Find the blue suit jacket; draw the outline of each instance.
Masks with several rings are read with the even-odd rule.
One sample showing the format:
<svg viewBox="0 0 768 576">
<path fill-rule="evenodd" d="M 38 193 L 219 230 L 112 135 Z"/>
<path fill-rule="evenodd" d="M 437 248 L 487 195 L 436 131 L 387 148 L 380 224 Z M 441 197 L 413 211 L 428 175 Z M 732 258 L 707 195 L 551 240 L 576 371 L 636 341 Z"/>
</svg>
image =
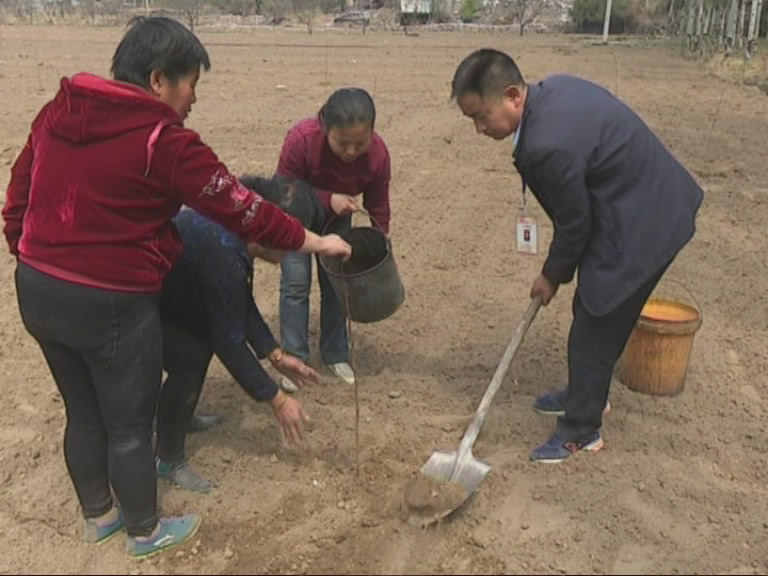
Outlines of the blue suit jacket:
<svg viewBox="0 0 768 576">
<path fill-rule="evenodd" d="M 703 197 L 703 191 L 693 178 L 633 111 L 604 88 L 583 79 L 566 75 L 555 75 L 529 87 L 515 153 L 515 166 L 553 223 L 554 235 L 542 273 L 557 284 L 571 282 L 578 267 L 578 292 L 587 310 L 597 316 L 607 314 L 624 301 L 657 271 L 670 262 L 695 233 L 695 218 Z"/>
</svg>

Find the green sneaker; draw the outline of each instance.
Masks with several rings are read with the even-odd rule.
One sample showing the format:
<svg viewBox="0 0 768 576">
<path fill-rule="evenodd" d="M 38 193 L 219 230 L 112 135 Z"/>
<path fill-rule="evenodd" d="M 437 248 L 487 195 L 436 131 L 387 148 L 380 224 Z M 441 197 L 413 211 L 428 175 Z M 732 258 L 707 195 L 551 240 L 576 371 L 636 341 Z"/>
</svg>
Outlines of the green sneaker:
<svg viewBox="0 0 768 576">
<path fill-rule="evenodd" d="M 116 520 L 109 524 L 105 525 L 99 525 L 92 519 L 85 519 L 83 534 L 83 540 L 88 543 L 100 544 L 110 540 L 125 527 L 122 511 L 118 509 L 118 516 Z"/>
<path fill-rule="evenodd" d="M 141 537 L 128 536 L 126 544 L 126 551 L 129 556 L 137 559 L 150 557 L 160 552 L 171 549 L 192 538 L 199 528 L 201 521 L 200 514 L 192 513 L 183 516 L 167 518 L 160 518 L 159 523 L 159 531 L 155 536 Z"/>
<path fill-rule="evenodd" d="M 187 431 L 190 433 L 196 433 L 205 431 L 217 427 L 222 424 L 224 419 L 222 416 L 218 415 L 194 414 L 188 425 Z"/>
<path fill-rule="evenodd" d="M 172 483 L 180 488 L 200 493 L 208 493 L 215 487 L 214 483 L 200 476 L 190 467 L 186 461 L 182 461 L 175 463 L 164 462 L 157 457 L 156 464 L 157 476 Z"/>
</svg>

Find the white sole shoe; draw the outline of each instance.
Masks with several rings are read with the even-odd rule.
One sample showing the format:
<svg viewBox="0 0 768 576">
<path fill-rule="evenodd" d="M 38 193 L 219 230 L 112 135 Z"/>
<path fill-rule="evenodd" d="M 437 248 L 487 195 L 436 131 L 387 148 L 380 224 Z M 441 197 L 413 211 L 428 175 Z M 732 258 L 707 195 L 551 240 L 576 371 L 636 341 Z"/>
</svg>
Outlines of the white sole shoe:
<svg viewBox="0 0 768 576">
<path fill-rule="evenodd" d="M 338 364 L 327 365 L 327 367 L 331 373 L 348 384 L 355 384 L 355 375 L 348 363 L 336 363 Z"/>
<path fill-rule="evenodd" d="M 282 390 L 288 393 L 294 393 L 299 391 L 299 387 L 295 384 L 288 378 L 284 376 L 280 380 L 279 385 Z"/>
</svg>

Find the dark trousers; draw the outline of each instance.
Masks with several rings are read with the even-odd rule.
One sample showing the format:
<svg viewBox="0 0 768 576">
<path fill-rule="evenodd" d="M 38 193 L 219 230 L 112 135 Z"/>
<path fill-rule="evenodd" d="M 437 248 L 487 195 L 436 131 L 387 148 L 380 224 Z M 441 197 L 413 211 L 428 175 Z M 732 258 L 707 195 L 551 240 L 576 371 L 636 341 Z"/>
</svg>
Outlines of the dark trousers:
<svg viewBox="0 0 768 576">
<path fill-rule="evenodd" d="M 573 301 L 573 318 L 568 343 L 568 384 L 565 416 L 559 417 L 557 428 L 559 434 L 570 441 L 582 440 L 601 428 L 603 411 L 607 400 L 614 367 L 619 359 L 646 302 L 666 270 L 668 265 L 654 275 L 631 296 L 610 313 L 599 317 L 591 315 L 584 307 L 577 288 Z"/>
<path fill-rule="evenodd" d="M 195 411 L 213 353 L 208 342 L 170 322 L 162 321 L 163 339 L 163 366 L 168 375 L 162 387 L 157 414 L 157 455 L 164 462 L 176 464 L 185 461 L 185 441 L 189 425 Z"/>
<path fill-rule="evenodd" d="M 163 367 L 168 375 L 161 389 L 157 413 L 157 456 L 165 462 L 178 464 L 185 459 L 185 442 L 189 424 L 195 411 L 213 353 L 208 334 L 207 310 L 204 295 L 194 274 L 178 262 L 166 277 L 160 301 L 160 313 L 162 324 L 163 354 Z"/>
<path fill-rule="evenodd" d="M 152 426 L 162 375 L 162 337 L 156 294 L 115 292 L 80 285 L 57 279 L 19 262 L 16 272 L 16 287 L 21 316 L 26 329 L 38 341 L 65 404 L 67 419 L 64 440 L 64 456 L 85 518 L 100 516 L 113 507 L 110 484 L 122 508 L 128 533 L 133 536 L 149 534 L 157 524 L 156 476 L 153 463 Z"/>
</svg>

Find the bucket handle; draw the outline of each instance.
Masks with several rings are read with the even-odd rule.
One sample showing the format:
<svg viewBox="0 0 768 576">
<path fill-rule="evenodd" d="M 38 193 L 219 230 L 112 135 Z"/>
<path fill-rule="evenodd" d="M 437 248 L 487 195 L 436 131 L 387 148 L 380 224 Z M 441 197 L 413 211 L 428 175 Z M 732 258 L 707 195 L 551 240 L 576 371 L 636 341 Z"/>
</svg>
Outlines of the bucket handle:
<svg viewBox="0 0 768 576">
<path fill-rule="evenodd" d="M 376 229 L 381 232 L 384 236 L 388 238 L 388 235 L 384 231 L 380 224 L 368 211 L 363 208 L 359 207 L 356 211 L 351 213 L 352 214 L 358 212 L 369 218 L 374 225 Z M 326 234 L 331 223 L 337 219 L 345 215 L 334 214 L 334 216 L 328 220 L 323 228 L 323 234 Z"/>
<path fill-rule="evenodd" d="M 699 318 L 703 321 L 703 309 L 699 301 L 690 289 L 686 285 L 672 277 L 667 277 L 666 280 L 671 283 L 676 285 L 684 290 L 692 300 L 696 307 L 699 314 Z"/>
</svg>

